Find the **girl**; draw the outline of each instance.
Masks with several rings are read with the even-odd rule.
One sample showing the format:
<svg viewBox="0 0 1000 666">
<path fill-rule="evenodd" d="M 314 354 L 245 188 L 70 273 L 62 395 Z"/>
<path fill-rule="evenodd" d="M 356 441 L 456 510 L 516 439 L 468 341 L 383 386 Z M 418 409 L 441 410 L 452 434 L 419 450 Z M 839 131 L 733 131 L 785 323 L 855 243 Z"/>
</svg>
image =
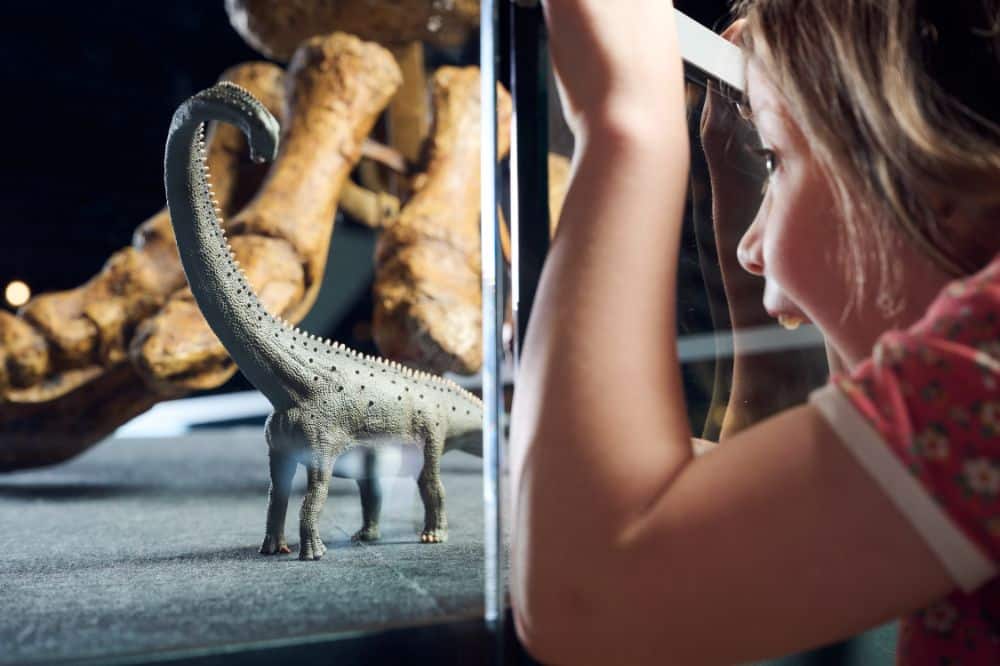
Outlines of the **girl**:
<svg viewBox="0 0 1000 666">
<path fill-rule="evenodd" d="M 536 658 L 553 663 L 730 663 L 789 653 L 849 636 L 896 617 L 904 617 L 898 656 L 901 664 L 1000 664 L 1000 590 L 992 584 L 1000 548 L 1000 99 L 1000 0 L 746 0 L 729 35 L 747 50 L 748 97 L 741 110 L 757 127 L 770 177 L 762 207 L 734 253 L 747 272 L 767 279 L 766 308 L 774 317 L 806 319 L 823 330 L 837 375 L 807 403 L 725 438 L 722 447 L 694 458 L 675 345 L 675 274 L 688 165 L 683 80 L 670 1 L 546 0 L 545 9 L 564 108 L 577 140 L 573 179 L 542 281 L 522 359 L 511 426 L 514 502 L 512 598 L 519 635 Z M 711 158 L 714 107 L 704 121 L 705 146 Z M 711 170 L 716 187 L 724 169 L 717 162 Z M 719 229 L 721 253 L 732 230 Z M 727 290 L 742 279 L 726 271 Z"/>
</svg>

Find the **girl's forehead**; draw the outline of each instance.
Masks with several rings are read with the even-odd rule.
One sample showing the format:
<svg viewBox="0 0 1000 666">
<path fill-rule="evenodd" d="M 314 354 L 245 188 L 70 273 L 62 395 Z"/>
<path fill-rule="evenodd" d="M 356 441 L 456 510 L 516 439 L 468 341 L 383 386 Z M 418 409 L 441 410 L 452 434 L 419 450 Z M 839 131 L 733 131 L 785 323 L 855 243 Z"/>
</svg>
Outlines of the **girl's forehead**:
<svg viewBox="0 0 1000 666">
<path fill-rule="evenodd" d="M 792 136 L 799 135 L 798 126 L 793 119 L 784 98 L 764 68 L 763 64 L 758 58 L 749 58 L 747 62 L 746 95 L 750 105 L 750 121 L 759 129 L 763 128 L 771 134 L 780 132 Z"/>
<path fill-rule="evenodd" d="M 778 92 L 774 85 L 765 72 L 759 60 L 755 58 L 748 58 L 746 72 L 746 95 L 750 101 L 753 114 L 768 113 L 783 115 L 783 111 Z"/>
</svg>

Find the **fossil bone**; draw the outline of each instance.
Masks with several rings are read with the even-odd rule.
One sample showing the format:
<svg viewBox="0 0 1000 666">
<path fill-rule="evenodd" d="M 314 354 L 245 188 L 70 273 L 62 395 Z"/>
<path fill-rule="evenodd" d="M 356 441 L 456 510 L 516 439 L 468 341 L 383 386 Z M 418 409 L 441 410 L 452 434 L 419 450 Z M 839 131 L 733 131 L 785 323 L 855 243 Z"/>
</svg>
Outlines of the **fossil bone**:
<svg viewBox="0 0 1000 666">
<path fill-rule="evenodd" d="M 138 227 L 131 246 L 113 256 L 100 274 L 78 289 L 38 296 L 23 309 L 20 317 L 0 314 L 0 358 L 4 358 L 9 385 L 0 398 L 0 472 L 57 463 L 78 454 L 166 396 L 145 385 L 130 364 L 121 361 L 124 342 L 139 319 L 176 288 L 184 284 L 166 208 Z M 225 212 L 231 212 L 243 204 L 259 185 L 266 168 L 246 161 L 243 135 L 233 127 L 221 126 L 211 131 L 207 159 L 213 170 L 215 191 Z M 282 69 L 268 63 L 248 63 L 230 69 L 221 76 L 254 91 L 278 115 L 282 115 Z M 157 278 L 151 282 L 149 272 L 154 272 Z"/>
<path fill-rule="evenodd" d="M 184 284 L 165 209 L 139 226 L 133 245 L 112 255 L 99 274 L 82 286 L 72 290 L 39 295 L 22 309 L 22 317 L 44 336 L 51 348 L 52 371 L 93 366 L 106 366 L 125 360 L 125 342 L 135 324 L 156 311 L 172 292 Z M 244 140 L 231 128 L 221 128 L 211 143 L 209 158 L 216 177 L 215 187 L 221 204 L 227 210 L 236 209 L 242 202 L 237 200 L 241 150 Z M 281 116 L 280 68 L 264 63 L 251 63 L 226 72 L 222 77 L 236 80 L 261 93 L 262 99 Z M 242 167 L 244 173 L 244 189 L 255 189 L 263 174 L 263 169 Z M 65 382 L 62 388 L 67 391 L 75 387 Z"/>
<path fill-rule="evenodd" d="M 302 319 L 316 299 L 327 254 L 334 217 L 342 187 L 361 155 L 362 143 L 400 83 L 400 73 L 390 53 L 378 45 L 341 33 L 308 39 L 297 51 L 286 75 L 292 83 L 281 152 L 255 198 L 225 225 L 226 232 L 233 238 L 232 249 L 256 293 L 260 295 L 268 309 L 295 323 Z M 225 348 L 204 321 L 200 320 L 188 291 L 177 293 L 160 313 L 144 322 L 137 332 L 130 351 L 138 370 L 152 384 L 167 389 L 188 390 L 218 386 L 236 371 Z M 185 325 L 183 338 L 174 334 Z"/>
<path fill-rule="evenodd" d="M 285 62 L 300 43 L 310 37 L 335 31 L 349 32 L 361 38 L 387 45 L 405 44 L 416 41 L 423 41 L 439 46 L 458 46 L 466 40 L 469 33 L 479 23 L 479 0 L 226 0 L 226 9 L 233 27 L 251 47 L 271 58 Z"/>
<path fill-rule="evenodd" d="M 435 112 L 426 174 L 415 180 L 416 193 L 403 208 L 398 219 L 384 230 L 377 244 L 373 332 L 378 349 L 385 356 L 433 372 L 471 373 L 481 366 L 481 308 L 479 206 L 480 114 L 479 69 L 442 67 L 433 77 L 433 107 Z M 500 155 L 509 148 L 510 98 L 502 89 L 498 93 Z"/>
<path fill-rule="evenodd" d="M 35 328 L 25 321 L 5 311 L 0 311 L 0 354 L 3 361 L 0 365 L 0 391 L 11 385 L 22 388 L 31 386 L 41 381 L 49 367 L 49 350 L 44 338 Z"/>
<path fill-rule="evenodd" d="M 398 174 L 408 175 L 409 171 L 409 167 L 407 163 L 407 158 L 399 150 L 367 138 L 362 145 L 362 156 L 377 162 L 391 169 Z"/>
<path fill-rule="evenodd" d="M 291 111 L 300 127 L 297 135 L 289 130 L 281 160 L 269 171 L 267 183 L 243 216 L 234 217 L 228 228 L 249 274 L 266 302 L 295 322 L 303 316 L 315 298 L 324 264 L 338 191 L 360 154 L 360 147 L 373 122 L 400 82 L 398 69 L 387 51 L 343 34 L 310 40 L 292 63 Z M 139 323 L 127 350 L 132 363 L 68 363 L 63 353 L 47 354 L 66 368 L 46 375 L 45 381 L 26 388 L 10 387 L 0 408 L 0 472 L 55 463 L 76 455 L 158 401 L 194 389 L 218 385 L 231 376 L 235 368 L 197 310 L 187 289 L 175 290 L 183 284 L 168 217 L 163 212 L 139 228 L 133 249 L 158 267 L 165 292 L 174 292 L 162 309 Z M 240 181 L 232 187 L 225 177 L 232 167 L 242 171 L 245 160 L 241 133 L 230 126 L 220 126 L 207 154 L 215 193 L 223 205 L 228 192 L 234 198 L 247 190 Z M 119 350 L 128 337 L 125 326 L 121 336 L 95 337 L 89 348 L 95 357 L 103 349 Z M 4 347 L 8 382 L 16 379 L 9 369 L 25 366 L 27 358 L 12 358 L 13 346 Z M 103 321 L 121 321 L 114 308 L 91 309 Z M 271 82 L 280 83 L 280 70 L 272 65 L 262 65 L 278 75 Z M 240 83 L 251 89 L 259 82 L 252 78 Z M 11 329 L 7 320 L 0 320 L 0 332 Z M 254 91 L 269 99 L 268 91 L 257 86 Z M 172 273 L 179 279 L 167 288 Z"/>
<path fill-rule="evenodd" d="M 389 48 L 402 69 L 403 82 L 387 111 L 387 138 L 410 162 L 417 163 L 426 138 L 430 119 L 425 71 L 424 42 L 440 47 L 456 47 L 464 43 L 479 22 L 479 0 L 226 0 L 226 9 L 233 27 L 251 47 L 270 58 L 285 61 L 301 41 L 311 36 L 337 31 L 349 32 L 363 39 L 375 41 Z M 384 189 L 372 174 L 365 173 L 360 183 L 369 189 Z M 389 190 L 394 194 L 401 194 L 393 184 L 397 181 L 389 178 Z"/>
<path fill-rule="evenodd" d="M 385 226 L 398 216 L 400 208 L 400 203 L 398 198 L 388 193 L 371 191 L 348 180 L 345 184 L 341 196 L 341 209 L 359 223 L 372 228 L 380 228 Z"/>
</svg>

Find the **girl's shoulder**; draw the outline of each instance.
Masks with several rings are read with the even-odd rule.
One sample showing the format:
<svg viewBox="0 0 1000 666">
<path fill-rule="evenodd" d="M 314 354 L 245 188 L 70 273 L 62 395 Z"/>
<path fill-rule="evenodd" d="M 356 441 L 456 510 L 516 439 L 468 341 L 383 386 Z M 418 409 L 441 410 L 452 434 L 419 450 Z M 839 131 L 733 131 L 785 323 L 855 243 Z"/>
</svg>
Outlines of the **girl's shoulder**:
<svg viewBox="0 0 1000 666">
<path fill-rule="evenodd" d="M 944 657 L 964 663 L 995 663 L 997 644 L 992 638 L 1000 630 L 993 611 L 1000 603 L 1000 583 L 994 578 L 1000 558 L 1000 299 L 1000 255 L 987 268 L 972 276 L 952 283 L 942 290 L 922 320 L 908 330 L 886 332 L 878 342 L 871 357 L 849 375 L 835 376 L 829 386 L 815 393 L 812 400 L 844 442 L 899 507 L 911 507 L 908 517 L 948 569 L 965 594 L 958 593 L 905 619 L 900 642 L 900 663 L 926 663 Z M 870 429 L 846 429 L 830 415 L 839 415 L 843 422 L 860 417 Z M 875 448 L 888 454 L 880 458 L 864 453 Z M 837 403 L 845 407 L 838 412 L 829 408 Z"/>
<path fill-rule="evenodd" d="M 880 337 L 870 357 L 849 375 L 833 378 L 836 383 L 894 445 L 926 453 L 924 443 L 935 440 L 935 432 L 954 442 L 978 440 L 992 443 L 1000 465 L 1000 259 L 999 255 L 990 265 L 975 275 L 952 282 L 943 289 L 922 319 L 908 329 L 888 331 Z M 980 427 L 968 428 L 975 420 Z"/>
<path fill-rule="evenodd" d="M 880 337 L 870 358 L 848 374 L 834 376 L 829 386 L 816 392 L 810 400 L 826 414 L 832 414 L 831 404 L 845 404 L 871 426 L 873 432 L 860 447 L 886 447 L 921 487 L 984 550 L 1000 560 L 1000 504 L 994 500 L 1000 499 L 1000 258 L 974 276 L 953 282 L 943 289 L 924 317 L 910 329 L 889 331 Z M 844 440 L 839 423 L 830 423 Z"/>
</svg>

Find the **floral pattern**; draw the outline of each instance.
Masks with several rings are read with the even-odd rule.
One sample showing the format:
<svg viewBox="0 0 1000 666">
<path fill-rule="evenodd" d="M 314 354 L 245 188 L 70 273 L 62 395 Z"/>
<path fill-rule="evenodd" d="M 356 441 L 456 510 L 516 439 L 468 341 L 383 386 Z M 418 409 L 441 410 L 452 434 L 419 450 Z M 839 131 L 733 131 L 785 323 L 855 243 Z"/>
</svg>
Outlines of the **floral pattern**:
<svg viewBox="0 0 1000 666">
<path fill-rule="evenodd" d="M 966 487 L 976 494 L 992 497 L 997 495 L 1000 490 L 1000 468 L 991 460 L 987 458 L 974 458 L 966 461 L 963 465 L 963 481 Z"/>
<path fill-rule="evenodd" d="M 984 429 L 984 434 L 991 437 L 1000 435 L 1000 401 L 993 401 L 982 405 L 979 411 L 981 423 Z"/>
<path fill-rule="evenodd" d="M 923 319 L 907 331 L 889 331 L 881 337 L 870 359 L 849 376 L 836 376 L 832 380 L 862 415 L 878 430 L 886 444 L 951 518 L 994 561 L 1000 560 L 1000 255 L 987 268 L 973 277 L 948 284 L 932 305 Z M 968 595 L 959 591 L 902 621 L 897 662 L 903 666 L 1000 664 L 1000 580 L 994 579 Z"/>
<path fill-rule="evenodd" d="M 947 458 L 950 452 L 948 433 L 942 426 L 934 424 L 926 429 L 914 438 L 914 449 L 916 454 L 934 460 L 943 460 Z"/>
<path fill-rule="evenodd" d="M 957 622 L 959 615 L 958 610 L 956 606 L 946 601 L 942 601 L 935 604 L 922 611 L 923 621 L 925 628 L 932 632 L 940 634 L 946 634 L 951 632 Z"/>
</svg>

